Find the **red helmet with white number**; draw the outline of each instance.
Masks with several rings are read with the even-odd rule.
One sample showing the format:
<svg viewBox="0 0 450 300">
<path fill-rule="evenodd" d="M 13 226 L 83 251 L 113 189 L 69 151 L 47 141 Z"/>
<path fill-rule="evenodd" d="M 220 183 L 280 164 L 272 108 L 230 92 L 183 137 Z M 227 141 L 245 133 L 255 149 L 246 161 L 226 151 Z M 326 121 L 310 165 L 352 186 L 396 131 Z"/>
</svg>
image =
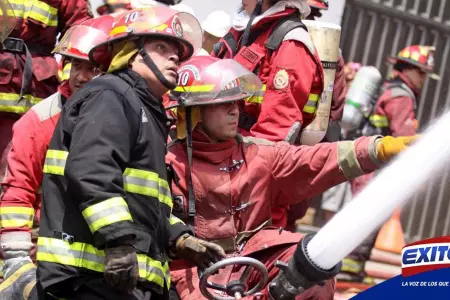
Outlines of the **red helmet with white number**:
<svg viewBox="0 0 450 300">
<path fill-rule="evenodd" d="M 427 73 L 428 73 L 431 78 L 437 80 L 440 78 L 438 74 L 434 73 L 434 61 L 435 47 L 431 46 L 414 45 L 405 48 L 399 52 L 397 56 L 388 58 L 387 61 L 392 64 L 395 64 L 399 62 L 407 63 L 414 66 Z"/>
<path fill-rule="evenodd" d="M 178 106 L 197 106 L 232 102 L 244 99 L 251 96 L 256 92 L 260 90 L 262 86 L 261 82 L 257 76 L 232 59 L 220 59 L 208 56 L 196 56 L 179 67 L 178 71 L 179 79 L 178 86 L 170 92 L 170 97 L 177 100 L 178 104 L 171 106 L 171 108 Z"/>
<path fill-rule="evenodd" d="M 107 15 L 87 20 L 81 24 L 71 27 L 65 34 L 58 45 L 54 48 L 53 53 L 57 53 L 66 57 L 70 57 L 82 60 L 86 60 L 89 61 L 89 52 L 93 47 L 102 43 L 108 40 L 110 31 L 114 22 L 114 18 L 112 16 Z M 103 60 L 97 62 L 99 64 L 107 64 L 109 60 L 107 53 L 103 54 Z"/>
<path fill-rule="evenodd" d="M 202 31 L 198 20 L 193 16 L 187 13 L 179 12 L 164 6 L 155 6 L 146 8 L 135 9 L 121 15 L 114 24 L 110 32 L 108 41 L 92 49 L 90 56 L 91 60 L 96 61 L 99 56 L 97 52 L 107 49 L 109 45 L 125 40 L 137 40 L 142 37 L 153 37 L 168 40 L 172 40 L 180 45 L 180 53 L 179 57 L 181 61 L 189 59 L 202 45 Z"/>
<path fill-rule="evenodd" d="M 328 10 L 329 7 L 328 0 L 308 0 L 307 3 L 310 7 L 315 8 L 322 10 Z"/>
</svg>

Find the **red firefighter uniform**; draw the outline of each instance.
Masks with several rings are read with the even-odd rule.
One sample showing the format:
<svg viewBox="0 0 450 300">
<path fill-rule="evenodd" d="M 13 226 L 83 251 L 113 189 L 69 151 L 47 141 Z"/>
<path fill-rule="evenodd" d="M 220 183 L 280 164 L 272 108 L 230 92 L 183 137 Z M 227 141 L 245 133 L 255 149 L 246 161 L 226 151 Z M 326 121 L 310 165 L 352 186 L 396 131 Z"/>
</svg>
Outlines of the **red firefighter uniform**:
<svg viewBox="0 0 450 300">
<path fill-rule="evenodd" d="M 19 246 L 12 246 L 16 242 L 30 242 L 30 233 L 32 226 L 39 224 L 41 200 L 41 184 L 43 177 L 43 170 L 46 153 L 63 105 L 71 97 L 72 91 L 68 81 L 64 81 L 59 87 L 57 92 L 34 106 L 21 117 L 14 125 L 10 151 L 7 156 L 7 173 L 2 183 L 2 193 L 0 199 L 0 219 L 1 235 L 0 244 L 4 252 L 5 260 L 16 258 L 14 254 L 6 252 L 13 247 L 18 250 Z M 53 51 L 68 59 L 73 58 L 88 61 L 88 50 L 96 43 L 106 40 L 109 36 L 109 31 L 114 20 L 110 15 L 88 20 L 81 25 L 72 27 Z M 92 67 L 93 71 L 88 74 L 84 73 L 77 79 L 76 84 L 82 84 L 94 76 L 96 71 Z M 38 236 L 32 236 L 33 244 Z M 34 250 L 30 254 L 34 261 Z M 25 247 L 24 253 L 30 248 Z M 13 267 L 8 265 L 7 269 Z"/>
<path fill-rule="evenodd" d="M 384 91 L 377 101 L 375 112 L 371 117 L 372 124 L 376 125 L 376 127 L 382 129 L 383 133 L 395 136 L 414 136 L 418 127 L 418 123 L 415 112 L 417 107 L 416 100 L 420 96 L 420 91 L 414 88 L 410 83 L 407 77 L 400 73 L 394 71 L 395 79 L 385 83 L 383 87 Z M 358 194 L 368 183 L 375 175 L 371 173 L 356 178 L 351 181 L 351 191 L 353 195 Z M 391 88 L 393 82 L 400 84 L 405 92 L 398 94 L 399 90 Z"/>
<path fill-rule="evenodd" d="M 279 259 L 286 261 L 292 254 L 302 235 L 264 227 L 270 223 L 272 207 L 284 204 L 295 204 L 294 199 L 306 199 L 359 174 L 370 172 L 376 169 L 375 158 L 369 154 L 374 152 L 374 137 L 364 137 L 352 142 L 341 142 L 337 144 L 319 144 L 313 147 L 299 146 L 291 146 L 284 142 L 274 143 L 255 138 L 247 137 L 212 145 L 207 136 L 194 129 L 192 176 L 195 190 L 197 214 L 195 218 L 195 232 L 198 237 L 221 244 L 229 254 L 256 257 L 267 265 L 272 280 L 276 274 L 275 261 Z M 185 143 L 175 143 L 169 150 L 166 161 L 173 166 L 177 178 L 172 185 L 175 202 L 173 213 L 187 222 L 188 205 L 185 200 L 188 196 L 186 167 L 188 162 Z M 174 263 L 172 267 L 172 278 L 182 299 L 203 299 L 198 288 L 199 281 L 195 267 Z M 300 299 L 331 299 L 335 287 L 332 279 L 323 287 L 316 287 L 306 294 Z M 214 278 L 215 282 L 228 281 L 233 275 L 226 269 L 219 272 L 220 279 Z M 290 197 L 277 197 L 285 192 L 289 193 Z M 255 284 L 259 279 L 255 277 L 249 284 Z"/>
<path fill-rule="evenodd" d="M 386 82 L 383 87 L 383 92 L 377 101 L 374 113 L 370 118 L 371 125 L 377 129 L 379 133 L 386 135 L 399 136 L 411 136 L 415 135 L 418 128 L 418 123 L 416 116 L 417 102 L 420 96 L 421 89 L 415 86 L 407 76 L 403 73 L 394 69 L 391 79 Z M 433 73 L 434 67 L 434 47 L 424 46 L 411 46 L 402 50 L 396 57 L 392 57 L 388 59 L 389 63 L 394 64 L 398 62 L 406 63 L 416 67 L 424 72 L 429 73 L 430 78 L 435 79 L 439 79 L 438 75 Z M 369 174 L 356 178 L 351 183 L 352 194 L 355 195 L 361 191 L 373 177 L 373 174 Z"/>
<path fill-rule="evenodd" d="M 14 122 L 33 105 L 55 93 L 58 85 L 57 73 L 58 69 L 56 60 L 51 54 L 59 34 L 64 34 L 69 27 L 92 17 L 88 2 L 84 0 L 38 0 L 34 1 L 9 1 L 13 9 L 7 12 L 16 16 L 16 26 L 4 43 L 3 51 L 0 51 L 0 156 L 2 160 L 0 167 L 0 179 L 4 175 L 7 147 L 10 141 Z"/>
<path fill-rule="evenodd" d="M 258 75 L 264 85 L 260 93 L 246 100 L 241 113 L 240 122 L 241 134 L 259 137 L 274 141 L 286 141 L 293 143 L 298 137 L 300 130 L 310 124 L 314 118 L 318 102 L 323 91 L 324 73 L 319 57 L 310 37 L 300 21 L 299 10 L 304 12 L 305 8 L 309 11 L 307 4 L 298 2 L 299 8 L 287 8 L 285 2 L 277 2 L 269 10 L 253 19 L 248 46 L 241 45 L 244 29 L 247 24 L 235 24 L 231 30 L 219 43 L 213 56 L 224 58 L 233 58 L 249 70 Z M 268 45 L 269 37 L 273 37 L 277 34 L 272 34 L 282 20 L 296 20 L 300 25 L 283 36 L 269 40 L 279 40 L 280 44 Z M 242 11 L 239 15 L 246 14 Z M 219 45 L 223 46 L 218 50 Z"/>
</svg>

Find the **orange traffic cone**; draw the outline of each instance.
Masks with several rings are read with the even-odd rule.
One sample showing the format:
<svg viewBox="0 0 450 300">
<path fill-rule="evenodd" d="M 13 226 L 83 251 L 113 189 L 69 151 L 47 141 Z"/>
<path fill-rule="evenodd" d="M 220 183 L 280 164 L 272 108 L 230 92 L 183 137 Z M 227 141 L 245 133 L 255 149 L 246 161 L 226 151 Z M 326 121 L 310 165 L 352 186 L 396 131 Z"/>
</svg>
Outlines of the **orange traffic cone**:
<svg viewBox="0 0 450 300">
<path fill-rule="evenodd" d="M 404 235 L 400 219 L 401 212 L 398 208 L 393 214 L 389 220 L 383 225 L 378 234 L 374 247 L 377 249 L 393 253 L 401 254 L 402 250 L 405 245 Z"/>
</svg>

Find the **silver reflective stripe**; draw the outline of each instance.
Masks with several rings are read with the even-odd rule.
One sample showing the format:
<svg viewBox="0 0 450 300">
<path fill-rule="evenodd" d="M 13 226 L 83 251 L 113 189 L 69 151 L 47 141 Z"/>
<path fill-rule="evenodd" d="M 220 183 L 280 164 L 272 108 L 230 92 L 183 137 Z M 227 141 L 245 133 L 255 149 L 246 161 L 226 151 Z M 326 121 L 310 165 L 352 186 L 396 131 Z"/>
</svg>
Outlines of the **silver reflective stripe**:
<svg viewBox="0 0 450 300">
<path fill-rule="evenodd" d="M 63 168 L 65 168 L 66 160 L 62 159 L 52 158 L 47 157 L 45 160 L 45 165 L 53 166 L 57 166 Z"/>
<path fill-rule="evenodd" d="M 31 18 L 42 22 L 47 25 L 52 26 L 56 26 L 58 21 L 58 16 L 56 13 L 52 13 L 51 10 L 56 11 L 58 10 L 45 2 L 33 0 L 34 1 L 28 0 L 10 0 L 9 2 L 14 11 L 15 17 L 20 18 L 30 17 Z M 40 7 L 39 8 L 39 4 L 48 8 L 47 10 Z"/>
<path fill-rule="evenodd" d="M 129 184 L 137 185 L 140 186 L 150 188 L 161 191 L 157 182 L 144 179 L 131 176 L 123 176 L 124 183 Z"/>
<path fill-rule="evenodd" d="M 306 104 L 304 105 L 307 106 L 312 107 L 316 107 L 318 103 L 318 100 L 308 100 Z"/>
<path fill-rule="evenodd" d="M 11 105 L 19 107 L 29 107 L 34 105 L 36 103 L 31 102 L 31 100 L 26 98 L 23 98 L 19 103 L 19 96 L 17 99 L 11 100 L 1 100 L 0 98 L 0 105 L 11 106 Z"/>
<path fill-rule="evenodd" d="M 149 265 L 145 262 L 141 261 L 138 262 L 139 268 L 139 269 L 145 271 L 145 274 L 153 274 L 158 276 L 162 278 L 162 279 L 166 278 L 170 278 L 165 276 L 170 276 L 170 272 L 167 272 L 169 273 L 165 275 L 159 268 L 153 267 Z"/>
<path fill-rule="evenodd" d="M 45 253 L 53 255 L 56 257 L 60 256 L 67 257 L 72 257 L 79 260 L 86 260 L 92 262 L 93 262 L 104 265 L 105 261 L 105 257 L 104 256 L 100 256 L 92 253 L 74 250 L 73 249 L 58 247 L 54 245 L 50 246 L 52 247 L 42 245 L 38 245 L 38 252 L 41 253 Z M 78 267 L 83 267 L 83 265 L 81 264 L 77 264 Z"/>
<path fill-rule="evenodd" d="M 171 198 L 171 194 L 170 190 L 166 189 L 164 186 L 160 185 L 159 186 L 159 193 L 165 195 L 167 197 Z"/>
<path fill-rule="evenodd" d="M 91 216 L 85 217 L 86 220 L 89 225 L 92 226 L 92 224 L 106 217 L 119 214 L 129 214 L 129 211 L 127 206 L 119 205 L 121 206 L 113 206 L 106 209 L 93 214 Z"/>
<path fill-rule="evenodd" d="M 33 215 L 26 214 L 12 213 L 6 213 L 8 214 L 2 213 L 0 216 L 0 217 L 2 221 L 7 220 L 11 221 L 12 220 L 31 221 L 33 221 Z"/>
</svg>

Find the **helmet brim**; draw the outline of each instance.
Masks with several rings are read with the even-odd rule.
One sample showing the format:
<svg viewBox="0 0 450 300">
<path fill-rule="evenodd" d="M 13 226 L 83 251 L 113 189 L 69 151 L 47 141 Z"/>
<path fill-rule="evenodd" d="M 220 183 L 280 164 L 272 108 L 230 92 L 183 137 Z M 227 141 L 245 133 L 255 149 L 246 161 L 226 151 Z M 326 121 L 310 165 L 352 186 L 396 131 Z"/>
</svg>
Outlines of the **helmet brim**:
<svg viewBox="0 0 450 300">
<path fill-rule="evenodd" d="M 431 79 L 436 80 L 440 80 L 440 76 L 439 75 L 435 73 L 433 69 L 420 63 L 415 61 L 408 58 L 401 57 L 395 56 L 391 56 L 387 58 L 387 62 L 390 64 L 394 65 L 398 63 L 399 62 L 401 62 L 409 64 L 418 68 L 427 74 Z"/>
<path fill-rule="evenodd" d="M 166 110 L 168 110 L 182 106 L 185 107 L 189 106 L 193 107 L 197 107 L 204 106 L 221 104 L 234 102 L 244 100 L 252 96 L 252 94 L 248 94 L 246 93 L 245 95 L 241 95 L 227 98 L 217 99 L 212 100 L 214 101 L 208 102 L 200 102 L 190 105 L 185 105 L 181 104 L 177 101 L 177 103 L 170 105 L 166 107 Z M 168 97 L 171 97 L 171 100 L 176 100 L 170 96 Z"/>
<path fill-rule="evenodd" d="M 116 43 L 127 40 L 131 41 L 135 41 L 141 38 L 155 38 L 155 40 L 167 40 L 172 41 L 181 45 L 182 46 L 183 54 L 179 58 L 180 62 L 184 62 L 194 55 L 194 48 L 192 44 L 185 39 L 180 37 L 158 33 L 145 33 L 141 34 L 126 35 L 108 40 L 93 47 L 89 53 L 89 60 L 94 63 L 98 64 L 95 58 L 95 52 L 99 51 L 111 53 L 109 47 Z"/>
</svg>

